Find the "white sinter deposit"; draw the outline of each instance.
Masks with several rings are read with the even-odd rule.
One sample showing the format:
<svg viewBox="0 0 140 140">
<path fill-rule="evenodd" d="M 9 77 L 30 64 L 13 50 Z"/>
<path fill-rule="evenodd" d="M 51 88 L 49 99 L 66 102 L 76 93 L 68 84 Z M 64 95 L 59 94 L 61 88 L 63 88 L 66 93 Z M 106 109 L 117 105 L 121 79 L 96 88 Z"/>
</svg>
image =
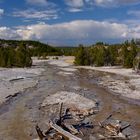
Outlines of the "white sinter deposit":
<svg viewBox="0 0 140 140">
<path fill-rule="evenodd" d="M 1 104 L 7 100 L 8 98 L 9 97 L 14 95 L 22 91 L 23 91 L 28 88 L 35 86 L 38 82 L 38 81 L 36 77 L 41 74 L 44 70 L 45 69 L 39 68 L 0 68 L 0 104 Z"/>
<path fill-rule="evenodd" d="M 101 76 L 98 82 L 100 85 L 106 87 L 113 92 L 119 95 L 121 95 L 128 98 L 135 99 L 140 99 L 140 75 L 136 74 L 132 69 L 127 69 L 119 67 L 99 67 L 83 66 L 79 66 L 76 68 L 81 68 L 93 70 L 97 71 L 106 72 L 107 72 L 107 74 L 103 76 Z M 116 74 L 116 77 L 111 75 L 111 73 L 114 74 Z M 118 78 L 117 76 L 118 74 Z"/>
<path fill-rule="evenodd" d="M 58 104 L 63 102 L 66 106 L 71 107 L 75 107 L 79 109 L 84 110 L 90 109 L 96 107 L 96 102 L 92 100 L 86 98 L 78 94 L 71 92 L 63 91 L 59 91 L 61 92 L 58 92 L 50 96 L 46 97 L 46 98 L 42 104 L 42 106 L 51 105 Z"/>
</svg>

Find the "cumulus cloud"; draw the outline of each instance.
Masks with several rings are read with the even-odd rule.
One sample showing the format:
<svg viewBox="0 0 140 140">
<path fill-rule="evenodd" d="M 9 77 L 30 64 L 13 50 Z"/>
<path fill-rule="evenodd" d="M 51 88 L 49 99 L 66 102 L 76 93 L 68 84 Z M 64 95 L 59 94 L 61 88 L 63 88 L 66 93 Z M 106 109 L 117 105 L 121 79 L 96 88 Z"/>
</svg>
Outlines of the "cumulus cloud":
<svg viewBox="0 0 140 140">
<path fill-rule="evenodd" d="M 51 25 L 47 24 L 39 24 L 28 26 L 21 30 L 20 32 L 23 37 L 25 36 L 24 33 L 29 33 L 30 37 L 30 39 L 33 37 L 37 39 L 41 39 L 44 40 L 46 39 L 51 40 L 55 40 L 60 41 L 60 40 L 64 41 L 71 40 L 78 40 L 80 44 L 81 39 L 82 40 L 90 40 L 94 41 L 95 40 L 120 39 L 124 39 L 128 37 L 130 37 L 129 32 L 130 32 L 128 26 L 124 24 L 113 23 L 102 21 L 103 22 L 91 20 L 78 20 L 74 21 L 65 23 Z"/>
<path fill-rule="evenodd" d="M 131 31 L 130 29 L 130 34 L 133 35 L 133 38 L 138 38 L 139 40 L 140 36 L 140 25 L 136 25 L 138 26 L 132 27 Z"/>
<path fill-rule="evenodd" d="M 13 14 L 14 17 L 19 17 L 27 19 L 37 19 L 42 20 L 57 19 L 58 18 L 57 11 L 57 10 L 50 9 L 41 11 L 38 11 L 34 9 L 27 9 L 29 10 L 18 11 L 14 11 Z"/>
<path fill-rule="evenodd" d="M 125 24 L 113 23 L 105 21 L 85 20 L 77 20 L 75 21 L 57 24 L 52 24 L 52 25 L 44 23 L 36 24 L 27 26 L 17 27 L 16 30 L 10 29 L 5 27 L 1 27 L 0 30 L 0 38 L 11 38 L 30 39 L 45 41 L 53 44 L 57 42 L 57 45 L 70 43 L 71 41 L 71 44 L 76 43 L 84 43 L 90 40 L 89 44 L 90 43 L 100 40 L 123 40 L 131 38 L 136 38 L 140 36 L 140 26 L 130 28 Z"/>
<path fill-rule="evenodd" d="M 0 38 L 5 39 L 19 39 L 20 37 L 17 32 L 16 30 L 6 27 L 0 27 Z"/>
<path fill-rule="evenodd" d="M 4 13 L 4 9 L 1 9 L 0 7 L 0 15 L 1 17 Z"/>
</svg>

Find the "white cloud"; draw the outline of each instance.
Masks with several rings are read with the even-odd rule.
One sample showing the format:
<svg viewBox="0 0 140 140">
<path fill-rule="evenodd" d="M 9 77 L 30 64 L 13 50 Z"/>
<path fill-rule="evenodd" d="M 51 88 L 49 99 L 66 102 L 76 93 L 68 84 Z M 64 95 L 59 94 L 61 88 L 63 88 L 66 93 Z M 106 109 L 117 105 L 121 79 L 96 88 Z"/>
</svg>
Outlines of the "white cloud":
<svg viewBox="0 0 140 140">
<path fill-rule="evenodd" d="M 132 16 L 140 18 L 140 10 L 130 10 L 132 11 L 128 11 L 128 15 L 132 15 Z"/>
<path fill-rule="evenodd" d="M 138 25 L 134 27 L 130 30 L 130 34 L 133 35 L 133 38 L 138 38 L 139 40 L 140 36 L 140 25 Z"/>
<path fill-rule="evenodd" d="M 121 5 L 122 4 L 136 4 L 140 3 L 140 1 L 138 0 L 116 0 L 117 2 L 117 3 Z M 115 0 L 114 0 L 114 1 L 115 1 Z"/>
<path fill-rule="evenodd" d="M 7 39 L 11 38 L 30 39 L 45 41 L 53 44 L 56 43 L 59 45 L 62 44 L 72 43 L 70 44 L 79 43 L 83 43 L 87 42 L 91 43 L 95 41 L 104 40 L 123 40 L 131 38 L 138 38 L 140 35 L 140 27 L 139 25 L 135 27 L 129 27 L 129 26 L 125 24 L 113 23 L 105 21 L 85 20 L 77 20 L 75 21 L 57 24 L 52 24 L 52 25 L 44 23 L 37 24 L 26 26 L 18 27 L 15 29 L 10 29 L 5 27 L 1 27 L 0 30 L 0 38 L 4 38 Z"/>
<path fill-rule="evenodd" d="M 34 9 L 30 9 L 22 11 L 17 11 L 13 12 L 13 16 L 15 17 L 19 17 L 27 19 L 37 19 L 42 20 L 57 19 L 58 18 L 57 11 L 57 10 L 50 9 L 42 11 L 38 11 Z"/>
<path fill-rule="evenodd" d="M 31 40 L 32 36 L 38 39 L 59 40 L 79 40 L 79 41 L 84 39 L 84 40 L 88 39 L 92 40 L 105 39 L 121 39 L 126 37 L 128 37 L 123 35 L 127 35 L 128 31 L 128 29 L 126 25 L 122 24 L 112 23 L 106 22 L 102 22 L 91 20 L 78 20 L 67 23 L 64 23 L 51 25 L 45 24 L 38 24 L 25 27 L 22 31 L 21 29 L 20 32 L 24 40 L 24 33 L 27 34 L 29 33 L 30 37 Z"/>
<path fill-rule="evenodd" d="M 107 7 L 116 7 L 121 5 L 125 5 L 134 4 L 140 3 L 140 1 L 138 0 L 85 0 L 86 2 L 91 4 L 94 5 L 94 4 L 98 6 Z"/>
<path fill-rule="evenodd" d="M 95 0 L 95 4 L 101 6 L 105 6 L 109 5 L 113 3 L 115 3 L 115 1 L 113 0 Z"/>
<path fill-rule="evenodd" d="M 47 0 L 26 0 L 27 3 L 31 5 L 41 6 L 46 7 L 46 6 L 49 7 L 56 7 L 57 5 L 53 2 L 51 2 Z"/>
<path fill-rule="evenodd" d="M 135 27 L 139 25 L 140 25 L 140 19 L 126 19 L 128 20 L 124 20 L 123 22 L 128 25 L 130 26 L 128 27 Z"/>
<path fill-rule="evenodd" d="M 0 7 L 0 15 L 1 17 L 4 13 L 4 9 L 1 9 Z"/>
<path fill-rule="evenodd" d="M 85 5 L 84 0 L 64 0 L 65 4 L 68 6 L 67 11 L 72 12 L 79 12 L 83 11 L 83 9 Z"/>
<path fill-rule="evenodd" d="M 35 4 L 36 5 L 37 4 L 42 5 L 46 5 L 47 4 L 47 0 L 26 0 L 27 2 L 27 3 L 31 4 Z"/>
<path fill-rule="evenodd" d="M 79 12 L 84 11 L 80 8 L 69 8 L 68 11 L 70 12 L 74 12 L 72 13 L 76 12 Z"/>
<path fill-rule="evenodd" d="M 82 0 L 65 0 L 66 5 L 70 6 L 71 7 L 79 8 L 84 6 L 84 1 Z"/>
<path fill-rule="evenodd" d="M 8 28 L 9 27 L 0 27 L 0 38 L 5 39 L 16 39 L 20 38 L 20 37 L 17 32 L 16 30 Z"/>
<path fill-rule="evenodd" d="M 140 24 L 140 10 L 131 10 L 127 12 L 129 18 L 128 19 L 123 21 L 124 23 L 132 27 L 138 27 Z"/>
<path fill-rule="evenodd" d="M 93 9 L 95 5 L 96 6 L 109 8 L 110 7 L 115 7 L 127 5 L 139 4 L 140 2 L 140 0 L 64 0 L 65 3 L 68 7 L 67 11 L 68 10 L 70 12 L 77 12 L 89 9 Z"/>
</svg>

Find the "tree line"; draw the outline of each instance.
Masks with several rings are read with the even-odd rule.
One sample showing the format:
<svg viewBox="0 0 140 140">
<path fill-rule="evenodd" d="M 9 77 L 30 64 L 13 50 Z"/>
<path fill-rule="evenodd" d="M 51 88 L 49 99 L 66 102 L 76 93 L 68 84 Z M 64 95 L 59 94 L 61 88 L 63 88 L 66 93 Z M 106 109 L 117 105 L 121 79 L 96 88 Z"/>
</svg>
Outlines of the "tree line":
<svg viewBox="0 0 140 140">
<path fill-rule="evenodd" d="M 130 68 L 134 67 L 135 61 L 136 56 L 138 52 L 138 49 L 135 41 L 133 40 L 129 41 L 131 42 L 127 41 L 121 44 L 111 45 L 105 44 L 101 42 L 96 43 L 96 44 L 89 47 L 84 47 L 83 45 L 79 45 L 75 58 L 75 64 L 78 65 L 85 65 L 102 66 L 110 66 L 121 65 L 126 68 Z"/>
<path fill-rule="evenodd" d="M 47 56 L 59 56 L 63 55 L 67 56 L 70 55 L 75 56 L 75 64 L 78 65 L 83 65 L 104 66 L 110 66 L 121 65 L 127 68 L 135 67 L 134 66 L 139 60 L 138 56 L 136 61 L 136 59 L 135 59 L 138 52 L 140 52 L 140 48 L 137 48 L 137 44 L 134 40 L 123 42 L 125 43 L 119 44 L 110 45 L 102 42 L 98 42 L 94 45 L 88 46 L 79 45 L 79 47 L 54 47 L 50 45 L 42 43 L 38 41 L 26 40 L 28 41 L 8 40 L 4 40 L 0 39 L 0 67 L 29 67 L 32 65 L 32 61 L 31 56 L 36 56 L 40 58 L 47 58 Z"/>
</svg>

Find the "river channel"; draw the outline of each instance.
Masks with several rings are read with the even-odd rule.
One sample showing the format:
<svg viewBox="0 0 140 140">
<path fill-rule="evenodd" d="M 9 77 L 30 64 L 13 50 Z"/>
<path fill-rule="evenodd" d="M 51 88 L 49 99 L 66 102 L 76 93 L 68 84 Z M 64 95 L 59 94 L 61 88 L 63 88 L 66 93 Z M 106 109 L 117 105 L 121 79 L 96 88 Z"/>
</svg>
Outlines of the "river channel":
<svg viewBox="0 0 140 140">
<path fill-rule="evenodd" d="M 57 73 L 61 71 L 58 66 L 50 65 L 46 62 L 41 64 L 33 67 L 41 67 L 45 69 L 45 70 L 40 76 L 36 77 L 39 81 L 37 85 L 34 87 L 27 89 L 16 96 L 12 98 L 2 105 L 0 107 L 0 140 L 32 140 L 37 137 L 35 129 L 35 124 L 39 124 L 43 130 L 47 129 L 47 120 L 49 120 L 49 107 L 46 111 L 41 109 L 41 104 L 46 97 L 59 91 L 63 91 L 76 92 L 92 100 L 98 100 L 99 106 L 99 113 L 94 116 L 94 122 L 98 122 L 104 120 L 106 116 L 112 113 L 114 118 L 126 121 L 130 123 L 136 131 L 138 135 L 137 140 L 139 140 L 140 136 L 140 106 L 133 103 L 127 100 L 123 99 L 118 96 L 111 94 L 108 90 L 101 87 L 94 81 L 93 83 L 94 74 L 94 70 L 92 74 L 92 72 L 87 70 L 79 69 L 71 75 L 66 75 L 64 76 Z M 80 87 L 77 92 L 76 87 Z M 93 77 L 91 76 L 93 73 Z"/>
</svg>

